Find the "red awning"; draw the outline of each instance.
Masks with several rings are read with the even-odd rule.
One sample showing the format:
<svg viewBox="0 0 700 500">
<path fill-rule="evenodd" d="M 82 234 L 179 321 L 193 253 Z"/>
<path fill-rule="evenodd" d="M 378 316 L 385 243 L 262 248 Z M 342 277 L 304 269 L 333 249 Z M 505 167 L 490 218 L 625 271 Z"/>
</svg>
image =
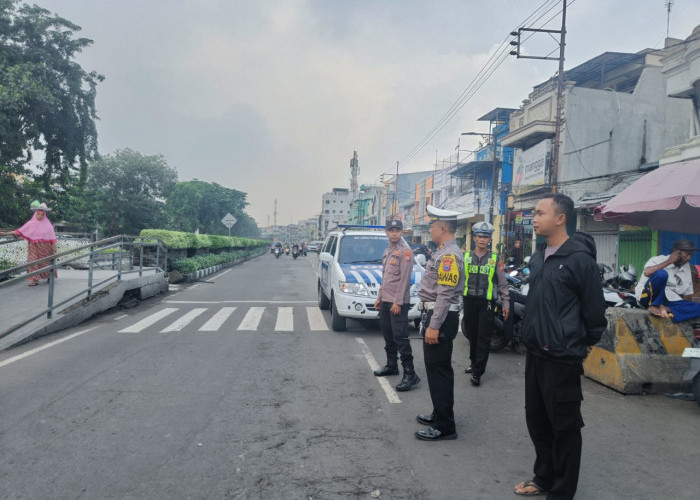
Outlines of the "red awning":
<svg viewBox="0 0 700 500">
<path fill-rule="evenodd" d="M 700 233 L 700 158 L 665 165 L 645 175 L 630 185 L 604 205 L 594 210 L 595 220 L 616 224 L 624 224 L 636 226 L 647 226 L 654 229 L 683 232 Z"/>
</svg>

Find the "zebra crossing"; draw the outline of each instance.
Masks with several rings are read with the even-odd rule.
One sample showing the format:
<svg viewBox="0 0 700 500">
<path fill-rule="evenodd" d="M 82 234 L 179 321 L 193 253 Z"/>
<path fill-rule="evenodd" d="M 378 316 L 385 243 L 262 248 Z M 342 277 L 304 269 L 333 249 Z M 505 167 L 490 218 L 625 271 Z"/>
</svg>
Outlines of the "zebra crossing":
<svg viewBox="0 0 700 500">
<path fill-rule="evenodd" d="M 233 306 L 223 307 L 197 307 L 193 308 L 165 307 L 122 329 L 118 333 L 140 333 L 146 331 L 157 331 L 161 333 L 170 333 L 186 331 L 206 332 L 229 331 L 259 331 L 290 332 L 295 331 L 295 317 L 297 322 L 297 330 L 316 332 L 330 330 L 323 312 L 317 306 L 303 307 L 280 306 L 276 307 L 252 306 L 247 308 L 241 318 L 241 308 Z M 269 320 L 269 316 L 275 316 L 274 328 Z"/>
</svg>

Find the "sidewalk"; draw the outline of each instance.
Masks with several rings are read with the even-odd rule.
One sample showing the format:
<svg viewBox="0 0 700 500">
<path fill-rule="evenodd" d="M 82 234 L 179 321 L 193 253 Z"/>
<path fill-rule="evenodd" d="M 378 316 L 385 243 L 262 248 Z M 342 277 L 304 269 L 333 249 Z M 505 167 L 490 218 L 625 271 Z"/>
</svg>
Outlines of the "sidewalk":
<svg viewBox="0 0 700 500">
<path fill-rule="evenodd" d="M 51 319 L 46 318 L 46 314 L 9 334 L 4 334 L 13 327 L 26 321 L 47 308 L 49 287 L 48 283 L 42 280 L 38 286 L 28 286 L 25 279 L 0 288 L 0 351 L 36 337 L 78 324 L 93 315 L 115 306 L 127 290 L 139 289 L 139 294 L 144 298 L 167 290 L 166 276 L 161 272 L 154 272 L 154 268 L 144 268 L 142 278 L 136 273 L 122 274 L 122 281 L 117 281 L 117 270 L 93 270 L 93 285 L 111 277 L 115 278 L 92 290 L 92 300 L 86 302 L 87 292 L 82 293 L 54 310 Z M 54 285 L 54 305 L 58 304 L 72 296 L 87 288 L 88 270 L 59 269 Z"/>
</svg>

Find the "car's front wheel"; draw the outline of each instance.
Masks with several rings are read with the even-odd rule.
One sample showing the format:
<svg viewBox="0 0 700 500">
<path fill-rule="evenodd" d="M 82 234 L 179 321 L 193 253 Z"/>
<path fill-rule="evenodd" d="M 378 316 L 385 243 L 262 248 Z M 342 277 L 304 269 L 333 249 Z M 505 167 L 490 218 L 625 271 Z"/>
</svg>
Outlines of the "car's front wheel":
<svg viewBox="0 0 700 500">
<path fill-rule="evenodd" d="M 328 298 L 325 294 L 319 280 L 318 285 L 318 305 L 320 310 L 328 310 L 330 306 L 330 302 Z"/>
<path fill-rule="evenodd" d="M 337 306 L 334 298 L 332 298 L 331 301 L 332 331 L 346 331 L 346 318 L 342 316 L 338 313 Z"/>
</svg>

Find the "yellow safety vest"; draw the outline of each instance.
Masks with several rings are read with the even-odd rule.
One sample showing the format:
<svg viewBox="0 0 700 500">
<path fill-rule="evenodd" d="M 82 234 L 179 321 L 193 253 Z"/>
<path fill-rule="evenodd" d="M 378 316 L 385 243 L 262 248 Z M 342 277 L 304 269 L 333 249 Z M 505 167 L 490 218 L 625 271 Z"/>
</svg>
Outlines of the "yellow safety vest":
<svg viewBox="0 0 700 500">
<path fill-rule="evenodd" d="M 465 267 L 465 287 L 463 295 L 467 297 L 469 279 L 470 273 L 476 273 L 486 275 L 488 276 L 488 281 L 487 300 L 493 300 L 493 280 L 498 260 L 498 256 L 496 252 L 492 252 L 491 260 L 485 266 L 471 265 L 470 252 L 466 251 L 464 259 Z M 494 265 L 490 265 L 492 261 Z"/>
</svg>

